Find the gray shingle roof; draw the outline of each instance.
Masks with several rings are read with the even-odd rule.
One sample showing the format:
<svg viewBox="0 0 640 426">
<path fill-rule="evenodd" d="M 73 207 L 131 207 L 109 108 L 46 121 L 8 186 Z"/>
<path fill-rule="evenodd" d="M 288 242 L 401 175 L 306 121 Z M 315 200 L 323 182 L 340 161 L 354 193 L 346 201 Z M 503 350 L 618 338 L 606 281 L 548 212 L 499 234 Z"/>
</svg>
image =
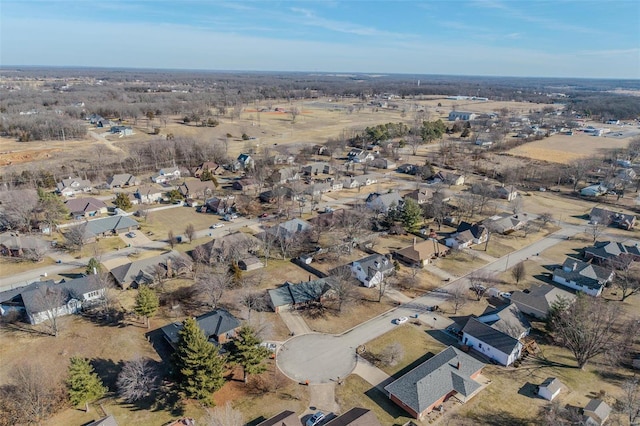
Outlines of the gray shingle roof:
<svg viewBox="0 0 640 426">
<path fill-rule="evenodd" d="M 88 221 L 87 224 L 87 231 L 89 234 L 98 235 L 111 232 L 120 232 L 132 228 L 137 228 L 139 223 L 135 220 L 127 216 L 117 215 L 107 217 Z"/>
<path fill-rule="evenodd" d="M 541 316 L 546 316 L 552 304 L 560 298 L 572 300 L 576 297 L 573 294 L 553 286 L 544 283 L 537 285 L 532 285 L 527 293 L 520 291 L 515 291 L 512 293 L 511 302 L 523 309 L 531 308 L 539 312 Z"/>
<path fill-rule="evenodd" d="M 123 285 L 123 283 L 130 283 L 134 281 L 139 284 L 143 282 L 153 282 L 154 278 L 156 265 L 162 265 L 166 264 L 167 259 L 171 259 L 182 256 L 178 251 L 171 251 L 170 252 L 157 256 L 136 261 L 115 267 L 110 271 L 116 281 L 119 285 Z"/>
<path fill-rule="evenodd" d="M 92 197 L 85 197 L 83 198 L 77 198 L 66 200 L 65 204 L 68 210 L 72 213 L 77 213 L 81 212 L 84 213 L 97 211 L 104 208 L 107 208 L 107 205 L 102 201 Z"/>
<path fill-rule="evenodd" d="M 268 290 L 273 306 L 275 307 L 292 305 L 317 300 L 330 289 L 330 285 L 325 278 L 296 284 L 294 284 L 287 282 L 283 285 L 275 289 Z"/>
<path fill-rule="evenodd" d="M 601 422 L 608 418 L 611 412 L 611 407 L 603 401 L 598 399 L 591 399 L 584 409 L 586 411 L 592 412 L 598 416 Z"/>
<path fill-rule="evenodd" d="M 239 320 L 227 311 L 223 309 L 218 309 L 196 317 L 196 321 L 198 325 L 203 331 L 208 338 L 215 337 L 216 341 L 218 336 L 233 330 L 240 326 Z M 182 322 L 176 322 L 167 325 L 161 328 L 167 340 L 174 344 L 178 342 L 179 338 L 179 333 L 183 326 Z"/>
<path fill-rule="evenodd" d="M 469 396 L 482 386 L 470 377 L 481 370 L 485 364 L 449 345 L 449 347 L 385 387 L 386 391 L 393 395 L 417 413 L 421 413 L 441 398 L 450 392 L 455 391 L 464 396 Z"/>
<path fill-rule="evenodd" d="M 492 347 L 507 355 L 511 354 L 514 348 L 518 345 L 519 341 L 511 336 L 484 323 L 475 318 L 470 318 L 462 330 L 462 332 L 474 337 Z"/>
<path fill-rule="evenodd" d="M 562 388 L 562 384 L 559 379 L 552 377 L 548 377 L 540 386 L 540 388 L 547 388 L 552 394 L 556 392 Z"/>
<path fill-rule="evenodd" d="M 620 242 L 604 241 L 602 242 L 598 242 L 592 246 L 584 249 L 585 255 L 590 255 L 605 260 L 622 255 L 626 255 L 627 254 L 635 256 L 640 256 L 640 249 L 637 243 L 634 245 L 626 245 Z"/>
<path fill-rule="evenodd" d="M 57 284 L 52 280 L 33 283 L 26 287 L 20 288 L 20 293 L 26 312 L 35 313 L 44 311 L 48 308 L 42 306 L 42 294 L 48 290 L 56 288 L 62 290 L 62 302 L 65 303 L 72 298 L 80 300 L 83 300 L 82 295 L 95 290 L 99 290 L 99 281 L 94 280 L 90 276 L 84 276 L 67 281 L 63 281 Z"/>
<path fill-rule="evenodd" d="M 379 426 L 381 425 L 376 416 L 371 410 L 359 407 L 355 407 L 325 424 L 325 426 Z"/>
<path fill-rule="evenodd" d="M 300 426 L 301 422 L 298 418 L 294 411 L 285 410 L 266 420 L 255 426 Z"/>
<path fill-rule="evenodd" d="M 587 287 L 595 289 L 602 287 L 610 277 L 612 271 L 602 267 L 571 258 L 567 258 L 561 268 L 556 268 L 553 274 L 567 280 L 572 281 L 584 287 Z"/>
<path fill-rule="evenodd" d="M 386 256 L 379 254 L 373 254 L 358 260 L 357 261 L 360 265 L 364 271 L 367 271 L 367 277 L 372 278 L 379 271 L 384 274 L 394 269 L 394 265 Z"/>
</svg>

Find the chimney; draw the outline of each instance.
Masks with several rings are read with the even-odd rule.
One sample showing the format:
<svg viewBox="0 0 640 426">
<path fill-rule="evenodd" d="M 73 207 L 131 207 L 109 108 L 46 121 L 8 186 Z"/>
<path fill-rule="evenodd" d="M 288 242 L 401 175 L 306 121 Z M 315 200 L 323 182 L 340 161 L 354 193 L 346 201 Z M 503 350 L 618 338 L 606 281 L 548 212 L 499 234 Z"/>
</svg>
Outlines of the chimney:
<svg viewBox="0 0 640 426">
<path fill-rule="evenodd" d="M 416 240 L 417 241 L 415 236 L 414 235 L 413 241 L 413 245 L 415 248 L 416 244 Z"/>
<path fill-rule="evenodd" d="M 461 364 L 458 360 L 456 367 L 457 370 L 460 370 Z"/>
<path fill-rule="evenodd" d="M 167 277 L 172 277 L 173 275 L 172 267 L 172 263 L 170 258 L 169 257 L 166 261 Z"/>
<path fill-rule="evenodd" d="M 575 271 L 577 268 L 577 262 L 573 262 L 572 267 L 572 271 Z"/>
</svg>

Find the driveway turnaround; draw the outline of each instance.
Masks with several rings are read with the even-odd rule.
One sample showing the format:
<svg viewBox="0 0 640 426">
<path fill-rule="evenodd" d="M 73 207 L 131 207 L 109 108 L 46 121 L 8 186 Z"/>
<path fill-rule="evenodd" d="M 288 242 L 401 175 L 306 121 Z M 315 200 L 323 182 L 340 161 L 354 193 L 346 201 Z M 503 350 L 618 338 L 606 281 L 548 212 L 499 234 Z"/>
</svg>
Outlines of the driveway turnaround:
<svg viewBox="0 0 640 426">
<path fill-rule="evenodd" d="M 356 347 L 350 346 L 348 341 L 340 336 L 313 333 L 294 337 L 286 342 L 277 353 L 276 359 L 278 367 L 284 374 L 300 383 L 316 384 L 337 381 L 338 377 L 343 378 L 348 376 L 356 366 Z"/>
</svg>

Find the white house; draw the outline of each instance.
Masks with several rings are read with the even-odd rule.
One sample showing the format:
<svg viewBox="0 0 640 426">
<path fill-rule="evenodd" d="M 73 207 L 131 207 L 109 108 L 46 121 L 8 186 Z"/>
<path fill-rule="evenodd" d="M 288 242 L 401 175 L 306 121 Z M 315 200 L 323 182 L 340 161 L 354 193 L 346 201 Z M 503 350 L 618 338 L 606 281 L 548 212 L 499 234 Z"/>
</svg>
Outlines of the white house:
<svg viewBox="0 0 640 426">
<path fill-rule="evenodd" d="M 470 347 L 504 366 L 512 365 L 521 355 L 523 345 L 521 341 L 530 332 L 530 325 L 515 305 L 509 305 L 501 309 L 489 312 L 478 318 L 470 318 L 462 330 L 462 343 Z"/>
<path fill-rule="evenodd" d="M 351 267 L 352 275 L 356 278 L 366 287 L 370 288 L 379 285 L 384 279 L 384 278 L 393 272 L 394 267 L 391 261 L 387 257 L 380 254 L 374 254 L 351 263 Z"/>
<path fill-rule="evenodd" d="M 152 181 L 156 183 L 164 183 L 168 181 L 179 179 L 181 177 L 181 173 L 178 167 L 173 167 L 171 168 L 166 168 L 160 169 L 157 175 L 152 176 Z"/>
<path fill-rule="evenodd" d="M 70 197 L 74 195 L 93 191 L 92 185 L 89 180 L 81 179 L 77 177 L 69 177 L 56 184 L 56 191 L 61 195 L 66 197 Z"/>
<path fill-rule="evenodd" d="M 580 191 L 580 195 L 585 196 L 589 196 L 593 197 L 605 195 L 607 193 L 608 189 L 599 183 L 598 185 L 592 185 L 581 189 Z"/>
<path fill-rule="evenodd" d="M 454 121 L 461 120 L 465 121 L 474 120 L 477 116 L 475 113 L 458 111 L 452 111 L 449 113 L 448 120 L 450 121 Z"/>
<path fill-rule="evenodd" d="M 571 258 L 567 258 L 561 267 L 554 270 L 553 275 L 553 281 L 559 284 L 595 297 L 599 296 L 602 292 L 606 284 L 612 280 L 614 275 L 613 271 L 602 267 Z"/>
<path fill-rule="evenodd" d="M 551 401 L 558 396 L 563 386 L 559 379 L 552 377 L 548 377 L 542 384 L 538 386 L 538 395 L 546 400 Z"/>
</svg>

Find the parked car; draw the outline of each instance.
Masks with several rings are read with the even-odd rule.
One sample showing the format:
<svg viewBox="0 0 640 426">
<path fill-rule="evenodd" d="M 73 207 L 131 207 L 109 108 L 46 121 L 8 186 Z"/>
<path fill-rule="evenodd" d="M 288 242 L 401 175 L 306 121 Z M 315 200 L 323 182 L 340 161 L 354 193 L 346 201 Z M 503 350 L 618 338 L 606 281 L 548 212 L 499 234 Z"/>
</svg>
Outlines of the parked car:
<svg viewBox="0 0 640 426">
<path fill-rule="evenodd" d="M 504 292 L 500 293 L 500 296 L 506 299 L 510 299 L 512 295 L 512 293 L 510 292 Z"/>
<path fill-rule="evenodd" d="M 323 412 L 319 411 L 312 415 L 306 422 L 306 426 L 316 426 L 320 424 L 324 419 L 325 418 L 325 414 Z"/>
<path fill-rule="evenodd" d="M 132 232 L 128 232 L 126 235 L 127 237 L 132 238 L 136 237 L 136 236 L 135 232 L 131 231 Z"/>
<path fill-rule="evenodd" d="M 400 317 L 396 319 L 395 318 L 395 323 L 398 325 L 406 323 L 408 321 L 408 317 Z"/>
<path fill-rule="evenodd" d="M 265 213 L 262 214 L 258 217 L 262 218 L 265 218 L 269 216 L 269 214 L 265 212 Z"/>
<path fill-rule="evenodd" d="M 225 225 L 222 223 L 216 223 L 212 225 L 211 224 L 210 229 L 215 229 L 223 227 Z"/>
</svg>

